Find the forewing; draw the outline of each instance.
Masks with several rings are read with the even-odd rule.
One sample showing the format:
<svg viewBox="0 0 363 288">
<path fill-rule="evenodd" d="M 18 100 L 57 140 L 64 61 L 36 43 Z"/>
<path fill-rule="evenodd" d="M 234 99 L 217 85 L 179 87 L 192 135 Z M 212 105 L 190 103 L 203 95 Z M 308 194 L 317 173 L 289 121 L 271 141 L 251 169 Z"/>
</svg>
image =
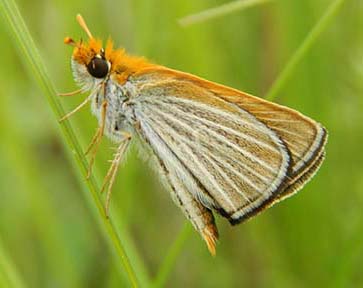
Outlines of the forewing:
<svg viewBox="0 0 363 288">
<path fill-rule="evenodd" d="M 232 222 L 236 222 L 254 213 L 270 202 L 286 184 L 290 166 L 290 156 L 285 144 L 274 131 L 247 111 L 228 102 L 217 95 L 195 83 L 174 77 L 167 77 L 153 81 L 144 75 L 133 80 L 138 89 L 138 97 L 132 100 L 136 118 L 140 125 L 139 131 L 142 137 L 152 146 L 154 136 L 160 138 L 173 153 L 176 159 L 189 171 L 191 176 L 202 186 L 205 193 L 196 193 L 195 198 L 208 207 L 217 209 Z M 182 179 L 187 184 L 191 179 Z M 159 155 L 164 162 L 163 158 L 168 155 Z"/>
<path fill-rule="evenodd" d="M 173 79 L 183 82 L 186 82 L 206 90 L 215 97 L 221 99 L 242 110 L 251 114 L 268 127 L 275 132 L 284 143 L 291 157 L 291 165 L 288 177 L 284 187 L 280 192 L 278 198 L 280 200 L 289 196 L 294 192 L 298 191 L 317 171 L 324 159 L 325 153 L 324 147 L 327 141 L 327 132 L 323 126 L 312 119 L 303 115 L 295 110 L 253 96 L 234 89 L 205 80 L 192 75 L 161 67 L 161 68 L 152 70 L 145 74 L 148 79 L 163 79 L 169 81 Z"/>
</svg>

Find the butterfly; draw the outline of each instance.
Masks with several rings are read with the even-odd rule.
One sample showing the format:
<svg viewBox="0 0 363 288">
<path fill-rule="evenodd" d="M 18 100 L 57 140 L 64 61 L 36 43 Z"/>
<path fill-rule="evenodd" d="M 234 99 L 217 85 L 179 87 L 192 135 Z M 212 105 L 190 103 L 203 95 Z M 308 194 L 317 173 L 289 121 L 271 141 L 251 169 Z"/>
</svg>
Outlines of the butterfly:
<svg viewBox="0 0 363 288">
<path fill-rule="evenodd" d="M 71 63 L 74 77 L 81 89 L 63 96 L 68 96 L 90 91 L 89 96 L 75 109 L 63 117 L 62 122 L 90 102 L 92 112 L 98 119 L 99 127 L 87 150 L 91 154 L 89 170 L 90 174 L 102 137 L 107 136 L 118 145 L 113 161 L 105 177 L 101 191 L 107 189 L 105 209 L 108 216 L 111 192 L 119 166 L 132 140 L 138 138 L 141 147 L 152 155 L 157 170 L 172 198 L 205 241 L 211 254 L 215 254 L 218 234 L 213 211 L 228 219 L 231 224 L 238 224 L 297 192 L 312 178 L 324 160 L 327 131 L 322 125 L 296 111 L 231 88 L 205 80 L 193 75 L 154 64 L 144 58 L 128 55 L 124 49 L 114 49 L 111 39 L 103 46 L 102 41 L 93 37 L 82 16 L 77 15 L 77 20 L 89 38 L 87 42 L 77 41 L 66 36 L 65 43 L 74 47 Z"/>
</svg>

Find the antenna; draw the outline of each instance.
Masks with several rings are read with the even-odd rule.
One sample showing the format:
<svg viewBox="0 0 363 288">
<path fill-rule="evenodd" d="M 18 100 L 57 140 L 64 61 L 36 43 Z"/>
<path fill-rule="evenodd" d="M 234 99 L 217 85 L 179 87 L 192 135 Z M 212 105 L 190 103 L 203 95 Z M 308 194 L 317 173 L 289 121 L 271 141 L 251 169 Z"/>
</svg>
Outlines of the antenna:
<svg viewBox="0 0 363 288">
<path fill-rule="evenodd" d="M 79 24 L 84 31 L 85 31 L 89 38 L 93 38 L 92 34 L 91 33 L 86 24 L 86 23 L 81 15 L 82 14 L 77 14 L 76 18 Z"/>
<path fill-rule="evenodd" d="M 77 45 L 77 44 L 73 39 L 69 37 L 65 37 L 64 40 L 64 44 L 70 45 L 76 47 Z"/>
</svg>

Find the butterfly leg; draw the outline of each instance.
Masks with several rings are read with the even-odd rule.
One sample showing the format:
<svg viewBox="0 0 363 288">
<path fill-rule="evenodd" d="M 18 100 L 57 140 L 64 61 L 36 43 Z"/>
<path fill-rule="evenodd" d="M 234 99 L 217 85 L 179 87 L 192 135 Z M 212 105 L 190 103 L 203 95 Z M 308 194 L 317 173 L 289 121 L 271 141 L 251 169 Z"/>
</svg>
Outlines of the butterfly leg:
<svg viewBox="0 0 363 288">
<path fill-rule="evenodd" d="M 71 116 L 73 115 L 86 105 L 91 99 L 91 95 L 89 96 L 78 106 L 72 111 L 63 116 L 60 120 L 59 118 L 59 122 L 62 122 L 67 119 Z"/>
<path fill-rule="evenodd" d="M 115 156 L 111 163 L 112 163 L 104 179 L 103 184 L 101 190 L 101 194 L 105 189 L 107 185 L 108 187 L 106 197 L 105 211 L 107 218 L 109 215 L 109 208 L 112 191 L 113 184 L 114 184 L 117 173 L 119 166 L 122 161 L 129 144 L 131 140 L 131 136 L 132 135 L 127 132 L 123 132 L 124 139 L 121 142 L 118 148 L 117 149 Z"/>
<path fill-rule="evenodd" d="M 100 127 L 98 127 L 95 134 L 92 139 L 85 152 L 85 155 L 88 155 L 94 146 L 97 141 L 97 140 L 99 136 L 100 131 Z"/>
<path fill-rule="evenodd" d="M 79 89 L 71 92 L 61 93 L 57 93 L 58 96 L 66 97 L 71 96 L 77 95 L 82 93 L 82 89 Z"/>
<path fill-rule="evenodd" d="M 103 136 L 104 135 L 107 106 L 107 101 L 103 101 L 101 108 L 101 118 L 100 125 L 90 144 L 87 149 L 85 154 L 91 153 L 89 167 L 87 175 L 87 179 L 91 176 L 92 170 L 97 152 Z"/>
</svg>

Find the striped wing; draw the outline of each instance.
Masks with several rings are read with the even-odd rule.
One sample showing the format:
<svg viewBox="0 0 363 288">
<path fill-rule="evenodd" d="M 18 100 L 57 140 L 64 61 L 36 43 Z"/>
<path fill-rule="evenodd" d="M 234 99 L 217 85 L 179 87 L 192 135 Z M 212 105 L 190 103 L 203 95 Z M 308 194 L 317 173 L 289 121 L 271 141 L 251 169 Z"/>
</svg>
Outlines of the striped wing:
<svg viewBox="0 0 363 288">
<path fill-rule="evenodd" d="M 315 122 L 293 110 L 280 106 L 223 86 L 212 83 L 188 74 L 166 69 L 160 69 L 139 75 L 133 79 L 135 85 L 139 88 L 138 97 L 133 100 L 135 105 L 135 115 L 140 124 L 140 134 L 156 151 L 160 141 L 169 149 L 168 153 L 158 151 L 160 161 L 167 162 L 171 152 L 189 173 L 190 177 L 179 176 L 193 195 L 206 207 L 216 209 L 233 223 L 237 223 L 257 213 L 267 206 L 299 189 L 315 173 L 323 158 L 323 147 L 325 143 L 325 130 Z M 200 189 L 191 186 L 197 181 Z"/>
<path fill-rule="evenodd" d="M 189 171 L 190 177 L 180 176 L 185 184 L 198 200 L 207 207 L 216 209 L 232 221 L 236 221 L 245 215 L 254 211 L 266 203 L 284 186 L 290 165 L 290 157 L 285 145 L 280 139 L 276 133 L 252 115 L 244 110 L 234 106 L 205 89 L 191 83 L 170 78 L 166 81 L 152 85 L 140 85 L 139 96 L 134 101 L 135 115 L 139 123 L 142 136 L 151 146 L 163 162 L 173 165 L 170 161 L 170 152 L 174 155 L 178 162 L 175 166 L 181 164 Z M 162 151 L 158 148 L 160 141 L 167 146 L 169 151 Z M 197 182 L 203 188 L 198 190 L 192 187 L 192 182 Z M 172 171 L 178 171 L 168 168 Z"/>
<path fill-rule="evenodd" d="M 324 148 L 327 141 L 327 133 L 325 129 L 322 125 L 294 110 L 241 92 L 236 90 L 195 78 L 192 82 L 207 88 L 222 99 L 231 103 L 252 114 L 271 129 L 276 132 L 287 148 L 291 157 L 291 166 L 285 188 L 279 194 L 276 200 L 281 200 L 289 196 L 300 189 L 317 171 L 325 157 L 325 152 Z"/>
</svg>

